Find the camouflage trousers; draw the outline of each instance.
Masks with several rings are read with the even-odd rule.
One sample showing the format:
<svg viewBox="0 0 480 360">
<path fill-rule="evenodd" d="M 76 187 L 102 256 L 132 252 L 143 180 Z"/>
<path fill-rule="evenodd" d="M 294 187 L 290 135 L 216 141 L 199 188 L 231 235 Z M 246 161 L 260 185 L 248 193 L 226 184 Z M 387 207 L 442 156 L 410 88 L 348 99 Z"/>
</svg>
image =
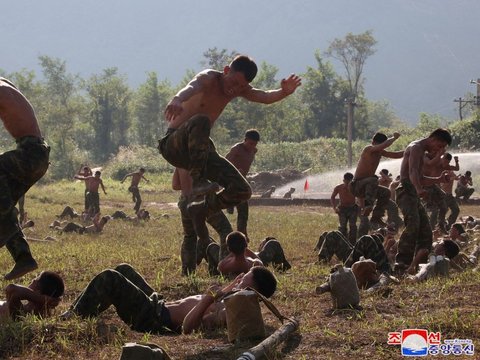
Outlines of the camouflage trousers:
<svg viewBox="0 0 480 360">
<path fill-rule="evenodd" d="M 365 235 L 359 238 L 355 244 L 348 258 L 345 262 L 345 267 L 351 267 L 355 262 L 359 261 L 362 255 L 365 259 L 370 259 L 376 263 L 377 270 L 381 273 L 391 273 L 391 270 L 387 255 L 384 248 L 383 243 L 383 236 L 376 234 L 371 235 Z"/>
<path fill-rule="evenodd" d="M 447 209 L 450 209 L 451 213 L 448 217 L 448 225 L 453 225 L 456 221 L 460 212 L 460 209 L 457 201 L 454 196 L 450 193 L 447 193 L 445 197 L 445 201 L 447 206 Z"/>
<path fill-rule="evenodd" d="M 89 191 L 87 194 L 88 201 L 89 207 L 89 211 L 92 211 L 93 214 L 96 214 L 100 212 L 100 206 L 99 201 L 100 203 L 99 197 L 99 193 L 97 192 L 93 192 Z"/>
<path fill-rule="evenodd" d="M 132 193 L 132 201 L 135 203 L 134 208 L 135 212 L 137 212 L 139 211 L 141 206 L 142 200 L 139 189 L 137 186 L 130 186 L 128 189 L 128 191 Z"/>
<path fill-rule="evenodd" d="M 206 256 L 206 250 L 208 246 L 212 241 L 209 239 L 201 239 L 197 237 L 192 220 L 187 210 L 188 200 L 187 196 L 181 196 L 177 204 L 181 214 L 181 218 L 184 236 L 181 247 L 182 274 L 186 275 L 195 271 L 198 262 L 197 259 L 200 260 Z M 222 260 L 227 253 L 226 242 L 227 235 L 233 231 L 232 227 L 228 219 L 222 211 L 218 211 L 207 218 L 207 223 L 211 225 L 216 231 L 220 238 L 220 252 L 219 256 Z"/>
<path fill-rule="evenodd" d="M 330 261 L 335 254 L 337 258 L 343 262 L 347 259 L 353 248 L 353 246 L 340 231 L 331 231 L 329 232 L 324 232 L 320 237 L 317 247 L 319 249 L 318 253 L 318 257 L 320 262 L 324 261 L 326 262 Z"/>
<path fill-rule="evenodd" d="M 88 212 L 90 208 L 89 198 L 88 193 L 88 189 L 85 189 L 84 192 L 84 202 L 85 206 L 84 208 L 85 212 Z"/>
<path fill-rule="evenodd" d="M 464 200 L 468 200 L 474 192 L 475 190 L 474 188 L 461 186 L 457 186 L 455 190 L 455 194 L 457 199 L 459 199 L 463 196 Z"/>
<path fill-rule="evenodd" d="M 398 245 L 398 251 L 396 257 L 396 263 L 406 266 L 410 264 L 413 259 L 414 254 L 420 249 L 425 249 L 430 251 L 432 247 L 432 231 L 427 214 L 413 185 L 408 179 L 404 179 L 396 190 L 396 197 L 398 206 L 402 212 L 404 219 L 405 227 L 400 237 Z"/>
<path fill-rule="evenodd" d="M 42 139 L 34 137 L 24 137 L 17 140 L 17 149 L 0 154 L 0 247 L 5 246 L 15 261 L 15 262 L 32 259 L 29 246 L 19 224 L 15 208 L 16 203 L 29 189 L 33 185 L 44 175 L 48 168 L 50 147 Z"/>
<path fill-rule="evenodd" d="M 354 244 L 357 238 L 357 225 L 358 211 L 358 207 L 356 204 L 352 206 L 338 206 L 339 226 L 339 231 L 348 239 L 351 244 Z M 347 231 L 347 223 L 349 226 L 349 231 Z"/>
<path fill-rule="evenodd" d="M 290 264 L 285 257 L 284 251 L 279 241 L 272 239 L 267 241 L 257 255 L 262 262 L 266 266 L 272 265 L 273 267 L 283 271 L 291 268 Z"/>
<path fill-rule="evenodd" d="M 378 176 L 374 176 L 361 179 L 353 179 L 349 186 L 351 192 L 354 196 L 365 199 L 365 206 L 374 206 L 372 214 L 372 218 L 376 219 L 380 219 L 384 216 L 385 212 L 389 206 L 391 195 L 391 193 L 389 189 L 378 184 Z"/>
<path fill-rule="evenodd" d="M 430 220 L 430 225 L 433 230 L 438 223 L 442 228 L 445 223 L 446 214 L 448 209 L 445 199 L 446 199 L 446 194 L 438 185 L 434 184 L 435 185 L 426 186 L 425 189 L 427 193 L 426 207 L 431 211 Z"/>
<path fill-rule="evenodd" d="M 94 277 L 71 306 L 71 310 L 80 316 L 85 317 L 97 316 L 112 305 L 114 306 L 119 317 L 134 330 L 141 332 L 164 332 L 169 329 L 176 331 L 172 327 L 169 311 L 165 306 L 162 297 L 155 293 L 145 280 L 128 264 L 122 264 L 113 270 L 109 269 L 103 271 Z"/>
<path fill-rule="evenodd" d="M 208 117 L 201 115 L 196 115 L 184 123 L 177 129 L 169 129 L 166 134 L 159 142 L 159 150 L 163 157 L 171 164 L 177 167 L 189 170 L 194 182 L 200 178 L 204 178 L 217 183 L 223 188 L 220 192 L 210 194 L 206 197 L 208 209 L 211 214 L 225 208 L 232 207 L 250 198 L 252 191 L 250 186 L 247 181 L 239 171 L 227 160 L 216 152 L 215 146 L 210 138 L 210 121 Z"/>
<path fill-rule="evenodd" d="M 237 214 L 237 231 L 239 231 L 248 236 L 247 231 L 247 226 L 249 214 L 249 206 L 248 201 L 243 201 L 245 202 L 242 202 L 236 206 Z"/>
</svg>

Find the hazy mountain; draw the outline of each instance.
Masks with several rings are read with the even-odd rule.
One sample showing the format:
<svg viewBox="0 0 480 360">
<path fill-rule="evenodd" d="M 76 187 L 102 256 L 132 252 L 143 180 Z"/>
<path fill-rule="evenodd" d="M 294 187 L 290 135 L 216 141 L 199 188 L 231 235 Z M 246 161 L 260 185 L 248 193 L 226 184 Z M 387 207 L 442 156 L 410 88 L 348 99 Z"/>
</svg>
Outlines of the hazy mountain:
<svg viewBox="0 0 480 360">
<path fill-rule="evenodd" d="M 332 39 L 344 36 L 349 32 L 360 33 L 371 28 L 377 41 L 377 53 L 368 59 L 365 71 L 367 96 L 371 99 L 388 99 L 399 116 L 414 123 L 422 111 L 455 117 L 457 112 L 453 99 L 475 90 L 468 80 L 480 77 L 479 61 L 480 47 L 475 28 L 480 12 L 480 2 L 475 0 L 259 0 L 234 1 L 230 0 L 179 0 L 175 1 L 149 0 L 128 1 L 122 0 L 92 0 L 74 1 L 46 0 L 3 2 L 0 29 L 0 68 L 10 72 L 24 68 L 33 69 L 40 74 L 37 57 L 43 54 L 66 60 L 69 71 L 87 77 L 108 67 L 117 66 L 128 78 L 133 87 L 145 81 L 145 73 L 152 70 L 176 84 L 181 80 L 187 69 L 199 70 L 203 52 L 212 46 L 247 53 L 259 61 L 265 61 L 278 67 L 280 77 L 292 72 L 301 73 L 309 66 L 315 66 L 314 53 L 316 49 L 324 51 Z M 344 73 L 339 64 L 337 70 Z"/>
</svg>

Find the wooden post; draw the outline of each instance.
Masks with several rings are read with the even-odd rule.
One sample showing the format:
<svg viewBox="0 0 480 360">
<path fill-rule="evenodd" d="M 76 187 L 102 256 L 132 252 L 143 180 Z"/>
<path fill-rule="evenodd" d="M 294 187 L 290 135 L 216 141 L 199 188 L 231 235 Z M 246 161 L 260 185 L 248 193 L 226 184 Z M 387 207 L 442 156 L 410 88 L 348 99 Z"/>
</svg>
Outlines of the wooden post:
<svg viewBox="0 0 480 360">
<path fill-rule="evenodd" d="M 347 100 L 346 98 L 347 108 L 347 155 L 348 167 L 352 167 L 352 149 L 353 127 L 353 113 L 354 101 L 352 98 L 348 98 Z"/>
<path fill-rule="evenodd" d="M 242 354 L 236 360 L 256 360 L 260 359 L 270 352 L 279 344 L 285 340 L 290 334 L 298 329 L 299 325 L 299 321 L 295 318 L 288 321 L 277 330 L 271 335 L 256 346 L 251 348 Z"/>
</svg>

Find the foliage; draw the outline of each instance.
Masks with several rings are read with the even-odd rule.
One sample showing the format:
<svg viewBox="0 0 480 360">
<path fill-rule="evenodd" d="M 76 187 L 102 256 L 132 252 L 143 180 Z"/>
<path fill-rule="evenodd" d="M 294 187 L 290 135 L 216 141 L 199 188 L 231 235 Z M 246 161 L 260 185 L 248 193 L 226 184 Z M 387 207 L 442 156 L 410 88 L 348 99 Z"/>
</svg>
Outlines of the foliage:
<svg viewBox="0 0 480 360">
<path fill-rule="evenodd" d="M 466 150 L 476 150 L 480 148 L 480 116 L 478 113 L 466 120 L 456 122 L 450 125 L 450 129 L 452 133 L 453 140 L 452 143 L 452 147 L 455 147 Z"/>
</svg>

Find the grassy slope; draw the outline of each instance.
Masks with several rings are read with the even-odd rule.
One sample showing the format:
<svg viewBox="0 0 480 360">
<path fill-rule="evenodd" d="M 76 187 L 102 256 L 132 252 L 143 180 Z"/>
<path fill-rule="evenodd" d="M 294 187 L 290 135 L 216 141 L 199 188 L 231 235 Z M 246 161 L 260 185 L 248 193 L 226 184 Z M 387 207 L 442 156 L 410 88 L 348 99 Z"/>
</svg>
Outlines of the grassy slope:
<svg viewBox="0 0 480 360">
<path fill-rule="evenodd" d="M 271 359 L 340 359 L 369 357 L 373 359 L 401 358 L 399 347 L 387 345 L 387 332 L 410 328 L 424 328 L 430 331 L 441 331 L 445 338 L 470 338 L 478 345 L 480 338 L 480 312 L 477 295 L 480 289 L 480 273 L 467 272 L 454 275 L 448 280 L 432 280 L 420 285 L 403 284 L 394 287 L 390 297 L 362 293 L 363 312 L 332 314 L 329 295 L 315 296 L 314 291 L 328 273 L 329 267 L 317 265 L 313 248 L 320 232 L 337 227 L 337 219 L 329 209 L 302 207 L 251 207 L 249 230 L 253 249 L 267 235 L 276 236 L 282 243 L 293 268 L 286 274 L 278 274 L 279 290 L 272 300 L 287 316 L 299 316 L 302 329 L 272 355 Z M 65 297 L 57 312 L 64 311 L 93 276 L 104 268 L 112 267 L 121 262 L 129 262 L 142 273 L 153 286 L 168 299 L 174 299 L 205 290 L 212 279 L 207 276 L 205 264 L 201 266 L 196 277 L 187 279 L 180 276 L 179 248 L 182 237 L 178 211 L 175 207 L 160 203 L 176 201 L 176 195 L 165 185 L 157 185 L 154 181 L 143 187 L 147 192 L 144 197 L 146 202 L 157 202 L 148 207 L 155 219 L 140 225 L 118 221 L 109 222 L 101 235 L 60 235 L 49 229 L 48 225 L 67 203 L 80 211 L 84 184 L 66 182 L 32 189 L 27 198 L 26 209 L 36 222 L 34 230 L 26 229 L 27 236 L 42 238 L 50 234 L 59 241 L 50 243 L 30 242 L 32 250 L 42 269 L 58 271 L 65 277 L 67 289 Z M 233 359 L 252 343 L 234 347 L 228 345 L 225 331 L 210 333 L 199 333 L 187 336 L 158 336 L 133 332 L 118 319 L 113 310 L 109 310 L 98 319 L 87 321 L 75 319 L 62 323 L 55 318 L 41 320 L 31 317 L 20 323 L 0 324 L 0 358 L 42 359 L 49 358 L 108 359 L 119 358 L 121 344 L 127 341 L 152 341 L 166 348 L 174 359 Z M 131 203 L 126 190 L 127 186 L 105 180 L 108 196 L 102 196 L 103 214 L 109 214 L 118 208 L 131 213 Z M 0 252 L 0 273 L 6 273 L 13 264 L 7 250 Z M 266 310 L 264 314 L 270 332 L 280 325 Z M 480 211 L 473 207 L 464 207 L 461 214 L 472 213 L 479 216 Z M 34 274 L 23 277 L 18 283 L 28 284 Z M 7 283 L 0 279 L 0 286 L 4 287 Z"/>
</svg>

